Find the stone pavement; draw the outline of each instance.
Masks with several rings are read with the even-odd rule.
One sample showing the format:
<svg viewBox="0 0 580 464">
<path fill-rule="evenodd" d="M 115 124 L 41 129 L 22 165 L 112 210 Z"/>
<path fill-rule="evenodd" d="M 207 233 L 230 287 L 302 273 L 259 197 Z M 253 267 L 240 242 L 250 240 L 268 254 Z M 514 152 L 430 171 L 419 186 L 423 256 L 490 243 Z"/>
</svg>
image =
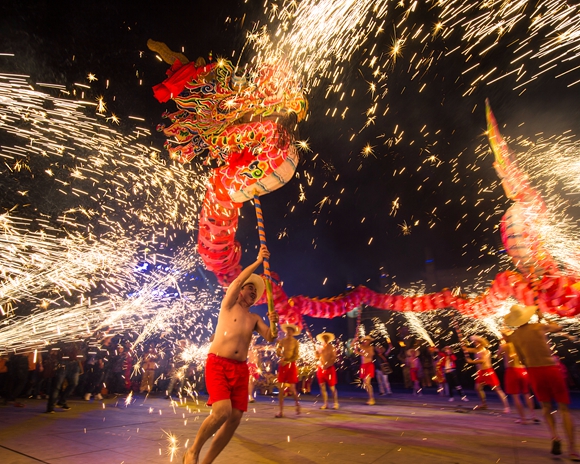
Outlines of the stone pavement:
<svg viewBox="0 0 580 464">
<path fill-rule="evenodd" d="M 556 458 L 549 454 L 549 438 L 545 425 L 515 425 L 516 414 L 503 414 L 493 394 L 488 394 L 490 410 L 472 410 L 476 403 L 474 393 L 469 403 L 451 403 L 433 393 L 420 397 L 414 397 L 407 393 L 396 393 L 390 397 L 380 397 L 376 406 L 366 406 L 363 391 L 342 394 L 340 410 L 320 410 L 317 396 L 302 396 L 302 414 L 297 416 L 291 407 L 287 408 L 287 418 L 275 419 L 276 403 L 271 397 L 260 397 L 250 408 L 234 437 L 215 463 L 286 463 L 301 464 L 324 463 L 391 463 L 395 464 L 484 463 L 517 463 L 570 462 L 566 457 Z M 137 397 L 127 406 L 123 398 L 86 402 L 79 400 L 70 401 L 71 411 L 58 410 L 55 414 L 44 414 L 46 401 L 27 399 L 25 408 L 16 408 L 11 405 L 0 407 L 0 464 L 58 463 L 63 464 L 180 463 L 184 447 L 190 445 L 201 422 L 209 411 L 202 396 L 197 404 L 190 400 L 184 404 L 173 403 L 160 397 Z M 574 409 L 573 414 L 580 427 L 580 411 Z M 173 457 L 170 452 L 172 446 L 178 447 Z"/>
</svg>

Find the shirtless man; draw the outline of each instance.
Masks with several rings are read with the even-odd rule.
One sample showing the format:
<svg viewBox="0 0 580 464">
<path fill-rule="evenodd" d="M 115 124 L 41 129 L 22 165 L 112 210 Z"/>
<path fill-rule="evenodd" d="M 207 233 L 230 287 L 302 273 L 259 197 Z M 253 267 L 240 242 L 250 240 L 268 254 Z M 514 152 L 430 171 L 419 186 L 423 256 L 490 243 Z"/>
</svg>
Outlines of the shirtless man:
<svg viewBox="0 0 580 464">
<path fill-rule="evenodd" d="M 203 422 L 192 445 L 187 451 L 183 459 L 184 464 L 198 464 L 200 457 L 200 451 L 208 439 L 215 433 L 210 447 L 202 462 L 204 464 L 211 464 L 231 439 L 240 422 L 248 404 L 248 387 L 249 373 L 246 361 L 253 332 L 257 332 L 266 340 L 270 342 L 275 340 L 270 327 L 266 325 L 260 316 L 249 311 L 250 307 L 258 300 L 264 291 L 265 285 L 261 277 L 252 273 L 270 256 L 266 246 L 262 244 L 257 260 L 243 270 L 235 280 L 230 284 L 222 301 L 215 333 L 215 337 L 210 346 L 206 366 L 206 385 L 209 396 L 207 404 L 212 406 L 212 412 Z M 277 324 L 277 316 L 273 315 L 270 320 L 271 324 Z"/>
<path fill-rule="evenodd" d="M 555 417 L 552 411 L 552 400 L 558 404 L 557 409 L 561 415 L 569 447 L 569 458 L 574 461 L 580 461 L 580 456 L 577 451 L 575 443 L 574 424 L 568 406 L 570 402 L 569 391 L 563 374 L 553 357 L 546 335 L 548 333 L 557 333 L 563 329 L 560 325 L 552 323 L 545 323 L 541 311 L 535 306 L 514 305 L 504 319 L 505 325 L 517 328 L 507 339 L 512 342 L 522 362 L 527 368 L 529 381 L 532 389 L 538 400 L 542 405 L 544 417 L 552 437 L 552 444 L 551 453 L 555 455 L 561 455 L 561 441 L 557 431 Z M 536 313 L 538 317 L 538 323 L 530 323 L 530 319 Z"/>
<path fill-rule="evenodd" d="M 499 380 L 492 366 L 491 359 L 491 352 L 487 349 L 489 342 L 485 339 L 476 335 L 474 335 L 469 338 L 475 344 L 475 348 L 470 348 L 462 346 L 463 350 L 466 355 L 466 361 L 471 364 L 475 364 L 477 368 L 477 373 L 475 385 L 476 390 L 481 400 L 480 409 L 487 409 L 486 396 L 484 390 L 485 385 L 489 386 L 495 391 L 502 402 L 504 409 L 504 413 L 508 414 L 510 410 L 506 395 L 501 388 Z M 471 359 L 467 354 L 474 354 L 475 359 Z"/>
<path fill-rule="evenodd" d="M 523 404 L 519 396 L 522 395 L 527 406 L 530 411 L 530 421 L 535 424 L 540 422 L 535 416 L 534 405 L 530 391 L 527 371 L 516 352 L 514 345 L 508 341 L 508 332 L 502 332 L 503 337 L 497 353 L 503 357 L 504 367 L 504 388 L 506 394 L 511 395 L 519 415 L 520 419 L 516 420 L 516 423 L 526 424 L 528 422 Z"/>
<path fill-rule="evenodd" d="M 405 351 L 405 362 L 409 367 L 410 377 L 413 387 L 413 395 L 422 396 L 422 389 L 420 385 L 420 373 L 421 365 L 419 357 L 419 351 L 417 345 L 416 346 Z"/>
<path fill-rule="evenodd" d="M 300 333 L 299 327 L 294 324 L 287 323 L 281 325 L 281 329 L 287 334 L 284 338 L 278 341 L 276 352 L 280 359 L 278 366 L 278 376 L 277 376 L 279 391 L 279 404 L 280 408 L 279 413 L 274 416 L 280 418 L 284 417 L 283 411 L 284 407 L 285 388 L 289 388 L 296 404 L 296 413 L 300 414 L 301 410 L 296 389 L 296 384 L 298 381 L 298 373 L 296 365 L 296 361 L 299 357 L 299 346 L 297 341 L 294 337 Z"/>
<path fill-rule="evenodd" d="M 317 335 L 316 338 L 322 345 L 316 352 L 316 356 L 318 360 L 317 367 L 317 376 L 323 400 L 323 404 L 320 409 L 328 409 L 328 396 L 326 387 L 327 383 L 333 396 L 333 409 L 339 408 L 336 386 L 337 381 L 336 372 L 334 365 L 336 361 L 336 349 L 330 344 L 335 338 L 334 334 L 328 332 L 324 332 Z"/>
<path fill-rule="evenodd" d="M 371 344 L 373 339 L 370 335 L 363 336 L 359 342 L 358 340 L 358 333 L 354 342 L 355 350 L 355 354 L 360 355 L 361 359 L 361 363 L 359 375 L 360 378 L 363 382 L 364 388 L 368 391 L 369 399 L 366 404 L 369 405 L 374 405 L 375 403 L 372 384 L 372 379 L 375 376 L 373 360 L 375 352 L 374 348 Z"/>
</svg>

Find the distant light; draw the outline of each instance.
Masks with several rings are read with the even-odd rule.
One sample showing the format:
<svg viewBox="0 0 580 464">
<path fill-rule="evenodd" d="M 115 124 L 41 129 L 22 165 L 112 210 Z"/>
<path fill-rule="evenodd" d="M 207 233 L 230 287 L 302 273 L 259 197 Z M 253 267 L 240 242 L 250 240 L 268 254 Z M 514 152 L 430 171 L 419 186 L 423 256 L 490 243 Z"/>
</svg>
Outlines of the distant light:
<svg viewBox="0 0 580 464">
<path fill-rule="evenodd" d="M 430 260 L 426 260 L 425 263 L 431 263 L 435 261 L 432 259 L 428 259 Z"/>
</svg>

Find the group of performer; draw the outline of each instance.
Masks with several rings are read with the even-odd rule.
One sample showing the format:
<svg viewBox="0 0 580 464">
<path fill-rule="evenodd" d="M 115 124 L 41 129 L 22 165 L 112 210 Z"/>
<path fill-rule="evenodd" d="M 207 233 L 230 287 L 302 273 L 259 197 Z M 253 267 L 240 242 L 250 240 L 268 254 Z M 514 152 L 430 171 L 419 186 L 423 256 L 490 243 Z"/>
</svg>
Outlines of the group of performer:
<svg viewBox="0 0 580 464">
<path fill-rule="evenodd" d="M 477 365 L 475 388 L 481 400 L 479 409 L 487 409 L 484 387 L 488 386 L 495 391 L 503 405 L 505 413 L 510 413 L 507 394 L 511 396 L 519 416 L 517 423 L 541 423 L 535 414 L 531 392 L 541 405 L 544 418 L 552 439 L 550 452 L 554 455 L 562 455 L 562 442 L 556 426 L 556 416 L 552 404 L 557 404 L 557 411 L 561 416 L 568 448 L 568 457 L 573 461 L 580 461 L 580 455 L 576 449 L 574 425 L 569 409 L 570 397 L 565 375 L 558 356 L 553 355 L 546 334 L 562 332 L 562 326 L 544 320 L 544 315 L 537 306 L 524 306 L 517 304 L 511 307 L 510 311 L 504 318 L 505 327 L 502 331 L 502 339 L 498 352 L 503 359 L 505 371 L 504 378 L 505 393 L 501 388 L 499 380 L 492 366 L 488 340 L 475 334 L 469 338 L 475 347 L 462 346 L 468 363 Z M 535 323 L 531 321 L 534 316 L 538 319 Z"/>
<path fill-rule="evenodd" d="M 277 381 L 279 389 L 279 411 L 274 417 L 279 418 L 284 417 L 284 400 L 287 390 L 294 400 L 296 407 L 296 413 L 300 414 L 301 410 L 296 387 L 298 380 L 298 371 L 296 363 L 299 357 L 299 345 L 295 337 L 300 333 L 300 328 L 294 324 L 289 323 L 280 325 L 286 336 L 277 342 L 276 353 L 279 357 Z M 316 351 L 317 365 L 317 378 L 320 386 L 323 403 L 319 409 L 328 409 L 328 399 L 327 384 L 333 398 L 333 409 L 339 409 L 338 398 L 336 388 L 337 379 L 335 365 L 337 355 L 336 350 L 331 343 L 335 336 L 329 332 L 324 332 L 316 336 L 321 345 Z"/>
<path fill-rule="evenodd" d="M 580 461 L 580 455 L 576 449 L 574 428 L 574 424 L 569 410 L 570 398 L 568 386 L 559 361 L 553 354 L 547 338 L 547 333 L 557 333 L 562 331 L 562 327 L 558 324 L 545 320 L 544 315 L 537 306 L 530 306 L 514 305 L 504 319 L 505 325 L 515 329 L 511 330 L 505 329 L 503 335 L 506 343 L 513 344 L 514 351 L 505 348 L 506 356 L 513 359 L 515 353 L 522 365 L 515 363 L 510 366 L 511 369 L 519 369 L 519 372 L 513 371 L 513 378 L 524 378 L 522 368 L 524 366 L 529 385 L 541 405 L 544 418 L 552 439 L 551 448 L 551 453 L 555 455 L 562 454 L 561 438 L 557 431 L 555 415 L 551 405 L 556 402 L 558 411 L 562 419 L 568 448 L 568 457 L 573 461 Z M 537 322 L 532 322 L 533 316 L 537 316 Z"/>
<path fill-rule="evenodd" d="M 278 340 L 273 331 L 260 316 L 249 311 L 265 290 L 264 280 L 253 272 L 270 256 L 266 246 L 262 244 L 256 261 L 244 269 L 229 286 L 222 302 L 215 333 L 206 362 L 206 385 L 209 396 L 207 404 L 212 406 L 212 412 L 203 422 L 192 445 L 182 459 L 185 464 L 199 463 L 201 449 L 209 438 L 215 434 L 202 463 L 212 463 L 231 439 L 252 399 L 249 393 L 250 371 L 256 368 L 256 362 L 247 362 L 254 331 L 268 342 L 277 341 L 276 352 L 280 360 L 278 368 L 279 408 L 276 418 L 284 418 L 284 401 L 287 390 L 293 398 L 297 415 L 301 412 L 296 386 L 298 375 L 296 364 L 299 354 L 299 345 L 295 337 L 301 332 L 297 325 L 288 323 L 280 325 L 286 336 Z M 514 305 L 505 319 L 506 325 L 516 330 L 505 330 L 499 352 L 503 357 L 506 369 L 505 386 L 507 394 L 511 394 L 522 423 L 529 421 L 539 423 L 529 402 L 531 389 L 542 406 L 545 421 L 552 436 L 551 454 L 562 454 L 561 443 L 550 402 L 555 401 L 562 418 L 569 450 L 569 459 L 580 461 L 575 445 L 574 427 L 568 407 L 570 401 L 568 389 L 562 372 L 552 354 L 545 333 L 562 331 L 558 325 L 541 322 L 543 316 L 535 306 L 525 307 Z M 476 389 L 481 401 L 479 408 L 485 409 L 487 405 L 484 389 L 487 385 L 497 393 L 504 407 L 504 412 L 509 412 L 508 400 L 492 367 L 488 341 L 478 336 L 471 336 L 472 347 L 462 345 L 468 363 L 477 365 Z M 316 352 L 318 362 L 317 373 L 322 399 L 321 410 L 330 407 L 328 388 L 332 397 L 332 409 L 339 409 L 335 364 L 337 356 L 336 350 L 331 343 L 335 337 L 331 332 L 323 332 L 316 337 L 320 344 Z M 354 343 L 354 352 L 361 358 L 360 377 L 368 394 L 368 405 L 376 404 L 371 380 L 375 377 L 375 348 L 369 335 L 359 336 L 358 331 Z M 455 354 L 447 347 L 439 354 L 452 399 L 454 389 L 463 400 L 467 400 L 455 373 Z M 411 363 L 411 380 L 418 383 L 418 375 Z M 269 313 L 270 324 L 278 324 L 276 313 Z M 520 399 L 522 394 L 530 410 L 529 418 Z M 535 313 L 541 320 L 532 324 L 530 320 Z M 413 358 L 414 347 L 405 355 Z"/>
</svg>

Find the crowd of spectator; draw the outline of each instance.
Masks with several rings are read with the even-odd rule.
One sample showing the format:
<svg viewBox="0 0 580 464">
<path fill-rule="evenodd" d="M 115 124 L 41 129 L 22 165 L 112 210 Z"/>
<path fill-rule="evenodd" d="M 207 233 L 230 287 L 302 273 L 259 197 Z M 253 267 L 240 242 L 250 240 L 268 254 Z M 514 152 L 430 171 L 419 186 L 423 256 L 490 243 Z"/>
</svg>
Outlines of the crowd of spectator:
<svg viewBox="0 0 580 464">
<path fill-rule="evenodd" d="M 198 390 L 203 387 L 200 370 L 193 364 L 184 360 L 182 353 L 188 344 L 186 340 L 172 343 L 149 344 L 134 350 L 131 342 L 120 337 L 99 332 L 83 342 L 58 343 L 41 350 L 0 356 L 0 396 L 4 405 L 12 404 L 16 407 L 24 407 L 27 399 L 43 399 L 47 401 L 47 413 L 54 412 L 55 408 L 70 409 L 67 399 L 73 397 L 89 401 L 120 395 L 156 394 L 169 398 L 187 394 L 187 390 Z"/>
</svg>

